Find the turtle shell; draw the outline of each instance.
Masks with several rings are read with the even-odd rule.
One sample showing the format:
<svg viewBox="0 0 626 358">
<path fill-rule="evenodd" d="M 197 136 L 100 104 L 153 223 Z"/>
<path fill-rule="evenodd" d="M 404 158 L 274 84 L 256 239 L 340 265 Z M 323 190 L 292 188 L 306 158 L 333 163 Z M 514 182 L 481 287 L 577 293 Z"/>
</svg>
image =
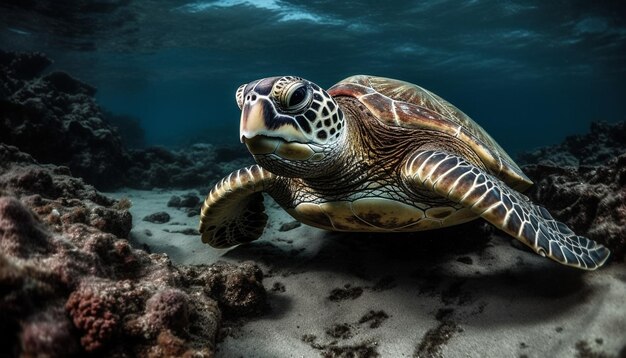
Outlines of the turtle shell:
<svg viewBox="0 0 626 358">
<path fill-rule="evenodd" d="M 351 96 L 356 98 L 376 116 L 379 120 L 388 125 L 395 126 L 433 130 L 450 134 L 467 144 L 477 154 L 488 169 L 510 186 L 518 190 L 523 190 L 532 185 L 532 181 L 526 176 L 505 151 L 488 133 L 468 116 L 457 108 L 437 95 L 419 86 L 406 82 L 393 79 L 363 75 L 355 75 L 347 78 L 339 82 L 329 89 L 328 93 L 332 96 Z"/>
</svg>

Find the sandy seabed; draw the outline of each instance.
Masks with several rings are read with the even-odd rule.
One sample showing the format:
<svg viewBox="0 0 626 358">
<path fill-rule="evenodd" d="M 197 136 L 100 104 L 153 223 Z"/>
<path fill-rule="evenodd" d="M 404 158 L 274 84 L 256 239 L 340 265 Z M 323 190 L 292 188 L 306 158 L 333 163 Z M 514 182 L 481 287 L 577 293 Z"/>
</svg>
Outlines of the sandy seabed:
<svg viewBox="0 0 626 358">
<path fill-rule="evenodd" d="M 133 246 L 168 255 L 175 264 L 209 264 L 220 260 L 229 262 L 254 261 L 263 269 L 270 308 L 263 315 L 225 323 L 216 353 L 218 357 L 509 357 L 625 357 L 626 352 L 626 267 L 624 263 L 613 263 L 593 273 L 562 266 L 532 253 L 512 239 L 477 222 L 454 228 L 414 234 L 398 235 L 329 232 L 298 224 L 268 197 L 265 202 L 270 221 L 260 240 L 228 250 L 216 250 L 202 243 L 193 230 L 197 228 L 198 216 L 188 216 L 186 211 L 166 206 L 171 195 L 185 195 L 188 191 L 144 191 L 127 189 L 107 194 L 116 198 L 128 197 L 132 202 L 133 227 L 130 240 Z M 167 223 L 159 224 L 141 220 L 148 215 L 162 210 L 171 216 Z"/>
</svg>

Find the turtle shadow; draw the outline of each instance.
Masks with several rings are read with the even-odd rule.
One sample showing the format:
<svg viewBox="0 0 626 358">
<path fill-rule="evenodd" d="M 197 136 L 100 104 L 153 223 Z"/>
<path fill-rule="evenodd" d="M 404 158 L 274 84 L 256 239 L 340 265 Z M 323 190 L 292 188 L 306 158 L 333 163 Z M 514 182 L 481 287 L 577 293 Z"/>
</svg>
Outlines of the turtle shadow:
<svg viewBox="0 0 626 358">
<path fill-rule="evenodd" d="M 270 241 L 254 243 L 232 249 L 226 256 L 232 259 L 257 261 L 268 267 L 267 274 L 271 276 L 278 275 L 285 277 L 307 272 L 331 273 L 338 277 L 346 277 L 346 284 L 354 286 L 353 282 L 368 282 L 362 287 L 367 291 L 391 290 L 388 293 L 398 293 L 394 299 L 408 308 L 413 306 L 417 299 L 432 305 L 433 311 L 445 307 L 481 313 L 489 302 L 516 302 L 522 308 L 508 315 L 492 314 L 481 315 L 483 324 L 505 324 L 511 322 L 543 321 L 568 312 L 578 305 L 585 303 L 593 293 L 583 280 L 584 271 L 563 266 L 538 256 L 529 250 L 513 247 L 507 248 L 515 252 L 508 261 L 504 262 L 493 256 L 492 247 L 504 244 L 493 242 L 504 239 L 494 234 L 494 229 L 484 222 L 478 221 L 454 227 L 420 233 L 400 234 L 340 233 L 328 232 L 314 254 L 308 255 L 297 250 L 286 251 Z M 335 288 L 328 286 L 328 292 L 302 292 L 298 294 L 327 295 Z M 415 294 L 407 298 L 406 290 Z M 393 291 L 397 286 L 403 289 Z"/>
</svg>

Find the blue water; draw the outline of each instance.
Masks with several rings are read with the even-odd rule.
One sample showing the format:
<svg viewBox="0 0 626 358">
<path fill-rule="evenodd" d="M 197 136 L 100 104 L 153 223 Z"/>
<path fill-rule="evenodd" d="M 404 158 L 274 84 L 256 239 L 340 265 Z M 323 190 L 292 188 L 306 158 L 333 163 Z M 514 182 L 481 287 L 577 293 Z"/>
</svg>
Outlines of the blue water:
<svg viewBox="0 0 626 358">
<path fill-rule="evenodd" d="M 239 112 L 233 98 L 237 86 L 261 77 L 289 74 L 298 75 L 326 87 L 350 75 L 362 73 L 403 79 L 428 88 L 456 105 L 483 126 L 512 154 L 559 141 L 566 135 L 585 132 L 591 120 L 623 121 L 626 97 L 626 7 L 621 1 L 465 1 L 443 0 L 413 1 L 332 1 L 228 0 L 206 1 L 104 0 L 81 3 L 69 1 L 10 1 L 0 3 L 0 49 L 45 51 L 55 61 L 54 68 L 64 70 L 98 88 L 97 99 L 106 110 L 137 117 L 145 130 L 147 144 L 174 145 L 192 141 L 237 143 Z"/>
</svg>

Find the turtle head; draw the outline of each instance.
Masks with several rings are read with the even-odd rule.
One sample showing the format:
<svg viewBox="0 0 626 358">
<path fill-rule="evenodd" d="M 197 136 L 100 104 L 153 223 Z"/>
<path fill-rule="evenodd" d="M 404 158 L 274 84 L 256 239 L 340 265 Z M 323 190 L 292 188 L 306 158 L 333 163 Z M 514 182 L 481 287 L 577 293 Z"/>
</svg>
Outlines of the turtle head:
<svg viewBox="0 0 626 358">
<path fill-rule="evenodd" d="M 343 113 L 333 98 L 316 84 L 301 78 L 292 76 L 264 78 L 240 86 L 236 93 L 237 104 L 242 111 L 240 125 L 240 138 L 254 156 L 256 161 L 268 170 L 279 175 L 304 178 L 320 175 L 320 169 L 324 168 L 333 157 L 333 153 L 339 146 L 345 126 Z"/>
</svg>

